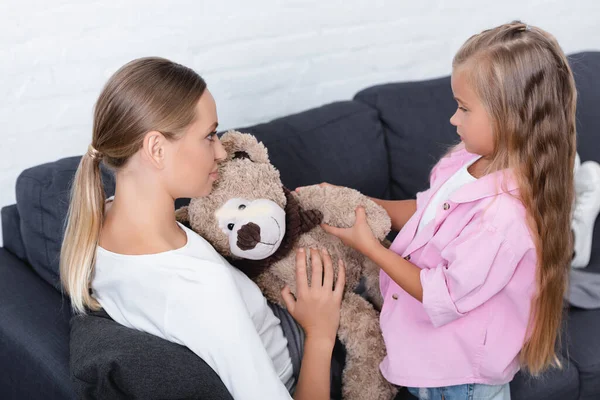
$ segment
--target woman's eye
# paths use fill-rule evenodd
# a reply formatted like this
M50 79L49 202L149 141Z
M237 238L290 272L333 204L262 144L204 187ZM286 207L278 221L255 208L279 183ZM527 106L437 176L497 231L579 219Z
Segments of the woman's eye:
M215 136L217 135L217 131L214 131L210 133L206 138L210 141L214 141Z
M465 108L460 106L458 107L461 111L465 112L469 111Z

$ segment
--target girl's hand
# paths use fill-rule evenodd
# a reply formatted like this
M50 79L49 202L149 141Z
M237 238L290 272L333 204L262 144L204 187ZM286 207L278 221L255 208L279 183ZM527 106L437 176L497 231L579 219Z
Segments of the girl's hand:
M340 259L337 281L333 286L334 275L331 258L326 250L321 251L310 249L310 255L312 270L311 286L309 286L307 277L306 258L304 249L298 249L296 256L296 284L297 290L295 299L287 285L281 291L286 307L295 320L301 325L305 332L307 338L323 340L329 344L334 345L337 331L339 326L341 302L345 283L345 268L343 263Z
M342 186L338 186L334 185L324 182L313 186L325 187L338 188ZM302 186L297 188L294 190L297 192L308 186Z
M350 228L338 228L330 226L326 224L321 225L325 231L341 239L344 244L353 248L366 255L368 251L381 244L373 234L369 225L368 225L364 207L360 206L356 210L356 220L354 225Z

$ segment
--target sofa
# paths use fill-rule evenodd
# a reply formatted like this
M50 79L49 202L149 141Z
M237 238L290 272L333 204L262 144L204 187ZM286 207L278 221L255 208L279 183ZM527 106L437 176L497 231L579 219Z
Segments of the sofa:
M4 247L0 248L0 399L35 400L90 398L230 398L218 376L189 350L144 333L119 326L106 315L72 316L69 300L61 291L58 275L58 262L70 185L80 157L71 157L29 168L21 173L16 182L16 203L1 209ZM391 83L367 88L356 94L352 100L335 102L259 125L236 129L255 134L269 149L271 161L281 172L282 181L289 188L325 181L355 188L370 196L387 199L406 199L427 188L429 171L436 161L457 138L449 119L456 107L450 87L450 78L446 77L418 82ZM520 371L510 385L513 400L583 400L600 399L600 308L565 302L565 323L562 331L560 357L564 368L551 370L536 379ZM582 160L600 160L600 52L584 52L569 55L578 90L578 151ZM600 275L600 227L596 224L591 261L587 268L577 272L579 284ZM95 335L70 343L70 333L79 329L94 329ZM115 180L108 171L102 170L106 194L112 195ZM87 364L70 356L75 351L81 354L82 349L94 355ZM128 387L128 377L140 376L133 366L141 367L144 379L135 381L135 388ZM413 399L405 390L401 390L397 399ZM184 375L197 383L184 388ZM163 391L142 394L149 386ZM187 199L178 199L176 207L186 204Z

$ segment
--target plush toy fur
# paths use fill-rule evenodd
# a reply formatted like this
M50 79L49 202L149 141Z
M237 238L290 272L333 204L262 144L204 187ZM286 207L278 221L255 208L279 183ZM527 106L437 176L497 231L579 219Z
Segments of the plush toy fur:
M337 238L328 234L320 227L320 222L339 227L351 227L355 221L355 208L364 205L369 224L376 237L383 241L390 230L390 219L384 210L365 196L352 189L346 188L311 186L303 189L298 193L287 190L281 182L279 173L270 162L266 147L252 135L229 131L221 139L228 155L219 168L220 176L210 196L192 199L189 206L177 211L178 220L189 222L190 227L212 244L217 251L252 278L270 301L285 307L280 291L286 283L295 294L295 265L296 249L301 247L327 249L332 257L336 278L338 257L346 263L346 287L342 305L338 337L345 346L347 354L343 375L343 398L351 400L392 399L397 391L381 375L379 365L385 355L385 348L378 321L379 316L373 305L354 292L363 275L369 297L379 310L382 302L378 286L379 268L360 253L346 246ZM311 275L308 263L309 280Z

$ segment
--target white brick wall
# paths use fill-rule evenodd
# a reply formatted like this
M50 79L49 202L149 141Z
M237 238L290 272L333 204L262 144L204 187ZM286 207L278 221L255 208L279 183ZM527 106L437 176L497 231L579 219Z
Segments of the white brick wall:
M0 144L0 207L15 202L14 187L16 178L23 169L44 162L82 153L90 142L92 106L103 84L118 67L136 57L151 55L163 56L192 67L204 76L217 101L221 127L229 128L257 123L339 99L348 99L360 89L378 83L429 78L449 74L452 55L469 36L483 29L516 19L538 25L554 34L567 53L588 49L600 49L600 3L596 0L507 0L503 1L463 0L245 0L98 1L52 0L4 0L0 5Z

